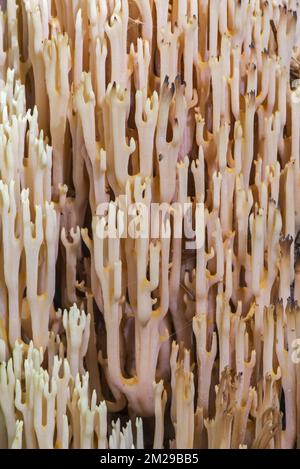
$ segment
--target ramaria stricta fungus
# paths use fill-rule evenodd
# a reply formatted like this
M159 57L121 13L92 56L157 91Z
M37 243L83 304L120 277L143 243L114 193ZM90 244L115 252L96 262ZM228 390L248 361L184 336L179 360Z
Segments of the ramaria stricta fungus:
M300 3L295 0L9 0L1 2L0 29L0 448L300 448L300 206Z

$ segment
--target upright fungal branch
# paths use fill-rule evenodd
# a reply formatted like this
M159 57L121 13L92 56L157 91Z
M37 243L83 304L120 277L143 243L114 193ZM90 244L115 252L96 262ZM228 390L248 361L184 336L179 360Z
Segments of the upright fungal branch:
M152 0L8 0L0 11L0 448L90 448L108 449L153 448L300 448L300 323L299 319L300 277L299 235L300 216L300 4L294 1Z
M47 93L49 98L50 118L50 126L51 138L53 149L53 182L54 189L58 189L59 184L61 184L67 179L66 168L67 164L64 160L64 147L66 128L68 106L70 93L69 88L68 76L71 60L67 34L63 35L58 33L56 38L53 34L51 40L44 41L43 50L43 56L45 68L45 74Z

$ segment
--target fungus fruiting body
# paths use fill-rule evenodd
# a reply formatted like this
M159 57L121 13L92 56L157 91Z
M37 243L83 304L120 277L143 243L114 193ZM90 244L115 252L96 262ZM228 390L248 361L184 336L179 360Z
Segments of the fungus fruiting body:
M295 0L172 0L9 0L1 3L0 24L0 448L166 449L300 448L300 260L299 249L300 213L300 4Z

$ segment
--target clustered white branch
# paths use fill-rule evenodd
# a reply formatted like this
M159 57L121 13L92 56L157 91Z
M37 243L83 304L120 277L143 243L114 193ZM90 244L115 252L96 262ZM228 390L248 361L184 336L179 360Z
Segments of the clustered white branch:
M221 0L8 0L0 16L0 448L287 448L300 447L300 260L298 237L300 224L300 5L297 1Z

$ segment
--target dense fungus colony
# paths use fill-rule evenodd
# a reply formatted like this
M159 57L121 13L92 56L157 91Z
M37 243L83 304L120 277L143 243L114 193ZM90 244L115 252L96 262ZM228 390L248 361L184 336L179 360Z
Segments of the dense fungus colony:
M300 448L300 259L297 242L300 216L300 3L295 0L6 0L0 15L0 448Z

